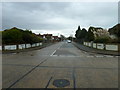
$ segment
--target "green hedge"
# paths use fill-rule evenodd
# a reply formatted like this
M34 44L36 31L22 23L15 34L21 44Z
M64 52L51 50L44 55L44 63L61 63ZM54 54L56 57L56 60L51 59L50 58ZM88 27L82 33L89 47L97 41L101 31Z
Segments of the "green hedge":
M33 44L34 43L41 42L43 39L37 36L33 33L31 32L33 31L19 29L14 27L14 28L9 29L2 31L2 44L15 44L28 43Z

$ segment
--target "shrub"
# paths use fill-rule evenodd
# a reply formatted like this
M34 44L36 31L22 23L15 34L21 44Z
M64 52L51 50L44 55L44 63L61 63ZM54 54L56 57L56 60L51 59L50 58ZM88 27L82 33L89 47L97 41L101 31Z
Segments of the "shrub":
M97 43L109 43L111 39L109 38L111 37L99 37L95 39L94 42Z
M2 31L2 44L15 44L28 43L32 44L35 43L43 41L43 39L37 36L33 33L31 32L33 31L19 29L15 27L7 30Z

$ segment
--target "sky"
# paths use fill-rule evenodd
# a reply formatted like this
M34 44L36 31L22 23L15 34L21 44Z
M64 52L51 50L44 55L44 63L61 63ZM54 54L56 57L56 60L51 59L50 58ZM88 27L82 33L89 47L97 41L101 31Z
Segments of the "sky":
M54 35L58 35L62 34L66 36L74 35L74 34L80 24L81 29L84 28L88 29L90 26L101 27L107 29L112 27L118 23L118 3L116 2L3 2L2 5L2 30L8 29L13 27L17 27L23 29L28 29L37 34L39 33L43 34L46 33L50 33Z

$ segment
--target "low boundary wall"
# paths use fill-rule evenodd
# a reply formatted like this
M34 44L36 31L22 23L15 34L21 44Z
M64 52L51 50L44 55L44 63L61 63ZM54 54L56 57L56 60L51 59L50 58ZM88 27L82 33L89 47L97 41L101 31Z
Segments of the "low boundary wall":
M40 43L28 44L24 44L12 45L4 45L0 46L0 50L22 50L23 49L35 47L42 46L43 44L41 41Z
M116 51L120 51L120 44L110 44L98 43L88 42L84 42L83 45L93 48L104 50Z

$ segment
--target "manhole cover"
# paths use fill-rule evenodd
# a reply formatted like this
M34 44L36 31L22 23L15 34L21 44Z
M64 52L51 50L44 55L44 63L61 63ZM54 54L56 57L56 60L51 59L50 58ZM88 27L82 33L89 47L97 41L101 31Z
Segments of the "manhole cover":
M58 79L53 81L53 85L57 87L64 87L70 85L70 82L68 80L64 79Z

